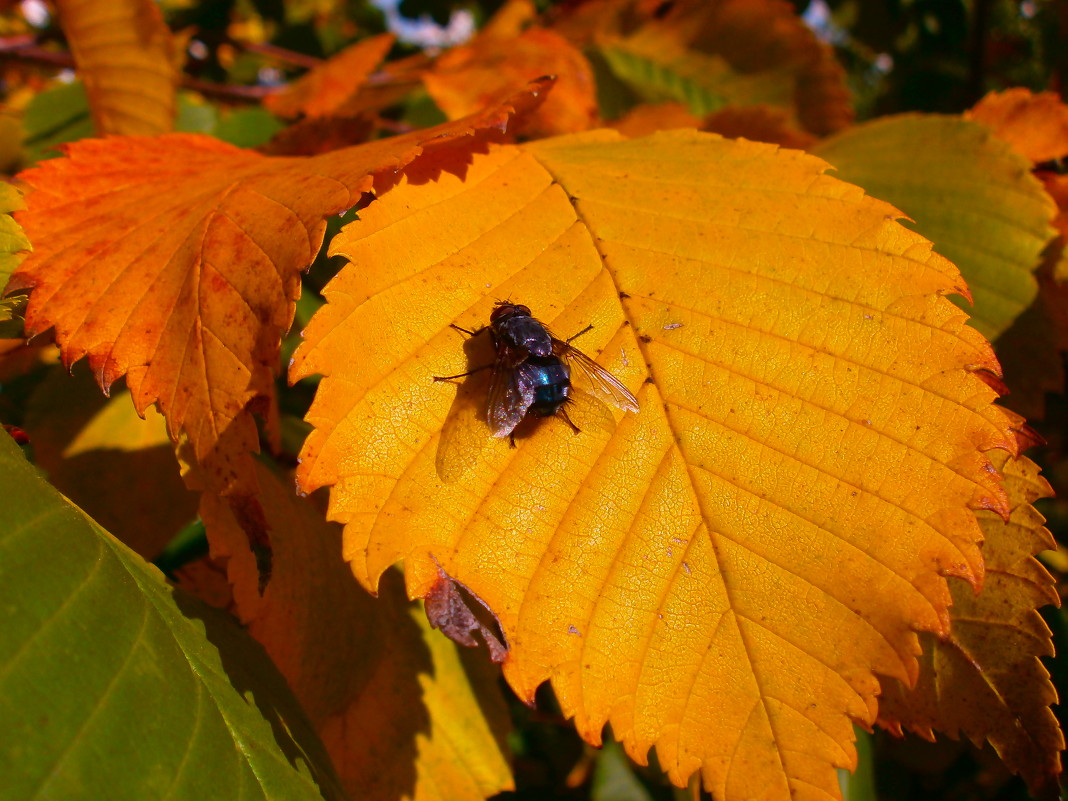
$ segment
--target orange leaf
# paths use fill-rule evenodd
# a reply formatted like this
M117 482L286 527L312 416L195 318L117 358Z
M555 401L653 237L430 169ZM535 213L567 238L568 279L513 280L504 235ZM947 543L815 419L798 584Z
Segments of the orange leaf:
M1058 798L1059 753L1066 745L1050 706L1058 696L1039 657L1054 655L1050 632L1036 609L1045 604L1060 605L1053 579L1033 554L1056 546L1032 502L1053 493L1034 463L1024 457L1013 459L1001 453L994 460L1005 476L1005 486L1013 507L1009 521L987 512L978 512L986 540L983 549L987 559L987 581L980 594L956 579L949 582L953 598L951 633L943 639L927 634L922 636L924 650L919 681L911 690L892 680L887 680L880 706L879 723L900 734L903 726L933 741L935 729L957 739L962 732L978 745L989 740L1010 770L1023 776L1036 798Z
M523 131L531 137L588 130L598 117L594 77L590 65L581 52L560 35L544 28L531 27L517 35L500 35L492 25L481 32L467 45L453 48L441 56L423 78L427 90L438 106L452 119L469 114L504 93L513 91L539 76L554 75L558 81L545 103L526 120Z
M61 23L87 92L96 129L99 134L153 135L173 130L176 105L175 87L177 78L171 34L164 21L158 4L150 0L57 0Z
M681 128L699 128L702 120L690 112L683 103L672 103L650 104L644 103L635 107L621 118L611 123L611 127L626 136L632 138L648 135L657 131Z
M206 468L208 483L219 491L252 494L249 454L258 451L258 436L248 406L255 398L272 398L280 338L290 325L302 271L315 259L325 231L325 217L354 206L378 176L388 184L396 170L425 150L466 136L474 148L473 133L503 128L513 111L534 103L548 85L540 83L508 102L466 119L399 137L308 158L269 158L202 136L176 134L158 138L114 138L70 144L67 158L51 160L21 174L34 189L18 219L37 248L15 273L7 290L33 287L26 313L26 333L32 336L53 326L67 366L86 355L104 390L124 373L138 412L157 401L173 437L186 430L197 461Z
M839 794L835 767L854 764L851 721L874 721L879 671L906 680L916 677L917 630L945 633L948 626L946 572L978 583L982 573L978 525L968 505L1008 512L1005 498L983 450L1015 447L1014 419L992 404L995 394L973 370L997 370L990 348L943 295L961 289L959 273L920 237L894 222L894 209L823 173L826 163L805 154L690 131L626 141L607 131L492 150L459 176L427 183L416 161L405 181L367 208L333 240L332 251L354 262L332 281L292 363L291 378L324 374L308 418L315 428L303 448L297 480L305 491L331 484L330 517L345 524L345 553L357 578L372 589L386 567L403 558L410 595L426 596L443 570L467 587L496 614L509 647L504 675L525 700L548 678L584 738L596 744L606 722L639 762L656 745L661 765L680 786L697 769L716 798L825 798ZM461 481L442 480L438 463L446 429L485 370L457 389L431 379L479 366L481 337L466 345L450 323L469 329L482 325L499 297L527 304L562 337L593 326L577 343L635 392L642 410L584 422L577 436L556 416L532 423L512 447L485 429Z
M795 149L808 149L815 143L815 137L792 126L783 110L767 106L734 107L729 106L709 116L704 122L702 129L721 134L730 138L745 138L756 141L768 142Z
M322 64L314 68L281 92L265 97L264 105L275 114L284 117L295 117L299 116L318 117L333 114L360 88L392 47L395 37L391 34L380 34L363 40L343 50Z
M257 572L243 532L224 500L205 493L200 510L214 545L212 555L225 561L235 589L236 611L282 672L325 745L351 798L388 801L404 797L420 801L477 801L513 786L501 743L508 727L508 712L489 665L464 660L455 644L431 633L422 609L405 601L399 576L390 576L379 599L372 599L355 581L341 559L341 530L324 521L318 508L294 495L291 482L284 482L261 465L256 465L266 520L274 533L275 572L263 596L259 595Z
M965 113L965 118L974 120L990 127L996 135L1013 145L1018 151L1034 163L1049 161L1068 155L1068 108L1055 92L1045 92L1034 95L1025 88L1014 88L1000 93L990 92L970 111Z

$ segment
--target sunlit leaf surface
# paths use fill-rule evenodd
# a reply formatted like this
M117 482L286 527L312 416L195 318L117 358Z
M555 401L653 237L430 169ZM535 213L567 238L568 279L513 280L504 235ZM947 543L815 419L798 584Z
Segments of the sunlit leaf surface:
M1068 107L1055 92L1032 94L1028 89L1016 88L999 93L990 92L974 108L965 113L965 117L988 126L1000 138L1010 143L1024 156L1036 164L1060 158L1068 154Z
M5 182L0 182L0 293L14 270L22 260L31 246L29 240L17 222L12 218L11 213L24 208L24 202L21 195L16 188Z
M335 278L292 363L291 378L324 374L308 419L315 427L302 453L297 480L305 490L332 484L330 515L345 524L345 554L360 581L373 588L386 567L403 559L410 594L424 597L445 570L494 611L510 648L504 674L523 699L548 679L583 737L596 744L607 721L632 757L642 762L653 745L672 780L681 785L697 769L717 799L832 797L839 793L835 767L853 765L852 721L874 721L879 672L906 680L916 676L917 631L948 631L946 573L974 581L982 575L979 528L970 507L1009 510L984 450L1016 447L1012 420L992 404L995 394L974 370L997 371L990 347L943 295L964 289L959 275L925 240L894 222L894 209L823 173L826 164L806 154L686 131L627 141L607 131L490 151L461 174L438 173L432 156L412 163L402 183L366 209L331 245L353 263ZM431 380L485 364L485 336L466 341L450 324L473 330L485 324L497 299L523 302L561 337L594 327L575 342L623 381L642 404L638 414L603 408L613 420L574 432L557 417L522 424L515 448L489 434L458 482L440 474L441 433L488 371L456 386Z
M278 94L267 96L264 106L279 116L294 117L301 115L319 117L337 112L349 98L353 96L380 63L393 44L395 38L390 34L383 34L362 40L340 52L327 61L311 70Z
M452 119L469 114L500 97L543 75L552 74L558 79L546 102L526 120L523 130L530 136L543 136L587 130L595 123L598 113L593 72L582 52L557 33L540 27L531 28L502 37L491 29L480 33L471 43L450 49L439 58L423 78L427 90L438 106Z

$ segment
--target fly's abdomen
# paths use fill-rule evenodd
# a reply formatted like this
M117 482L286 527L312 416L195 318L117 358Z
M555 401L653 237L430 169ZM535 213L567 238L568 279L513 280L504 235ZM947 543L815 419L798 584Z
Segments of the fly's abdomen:
M531 368L529 375L534 393L534 399L527 411L543 418L554 415L568 399L570 390L570 369L557 357L538 358L533 356L526 361Z

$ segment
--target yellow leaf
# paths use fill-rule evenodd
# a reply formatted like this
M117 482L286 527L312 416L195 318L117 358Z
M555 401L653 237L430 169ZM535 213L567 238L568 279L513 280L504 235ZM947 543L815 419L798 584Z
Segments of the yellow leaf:
M21 228L11 216L12 212L23 209L25 205L20 192L9 183L0 182L0 294L8 281L12 272L21 262L32 246Z
M625 141L609 131L490 150L463 173L428 182L418 160L400 185L374 202L333 240L332 251L352 261L325 289L328 302L313 318L292 363L291 379L324 374L307 420L315 427L302 452L297 481L305 491L332 484L329 516L345 524L345 555L359 581L372 589L387 566L404 559L409 595L426 596L443 568L494 611L509 647L504 675L525 700L547 679L584 738L598 744L606 722L639 762L656 745L660 764L680 787L696 769L717 799L825 798L839 793L835 767L853 765L852 721L874 721L879 673L915 678L918 630L945 633L948 623L946 573L980 581L979 526L969 506L1008 510L985 450L1016 447L1012 421L976 370L997 370L990 348L944 295L962 288L959 273L923 239L894 222L894 209L823 173L827 165L809 155L690 131ZM493 438L459 482L438 475L437 454L458 393L456 387L431 380L479 366L451 323L470 330L486 323L495 298L525 303L561 337L594 327L576 343L624 382L641 402L639 414L612 410L615 424L574 433L556 416L533 423L515 445Z
M352 798L387 801L405 798L417 801L478 801L513 786L502 744L509 716L489 665L466 663L457 645L431 632L421 608L406 601L398 575L389 576L377 601L357 585L341 560L341 529L322 520L321 510L294 495L292 486L258 464L265 518L272 532L275 568L263 596L259 595L257 570L243 530L224 499L205 493L200 510L213 544L213 556L226 562L239 616L282 672L329 752L339 776Z
M159 7L153 0L57 0L61 23L88 95L96 129L99 134L153 135L173 131L176 104L176 79L174 44Z
M15 273L7 291L32 288L26 312L26 331L31 337L53 326L67 366L86 355L104 390L124 374L138 413L157 402L175 439L184 430L209 485L217 491L254 495L249 454L258 451L258 434L249 407L254 401L273 398L280 339L290 326L302 272L315 259L325 231L325 217L353 207L377 179L389 185L397 169L422 152L462 140L473 148L475 134L503 127L515 109L545 93L546 81L505 103L460 121L310 158L265 157L203 136L174 134L158 138L136 137L87 140L68 146L66 158L50 160L20 175L34 189L18 218L37 247Z
M1033 554L1056 547L1032 501L1053 494L1036 465L1025 457L1014 459L1001 453L993 460L1005 477L1004 485L1013 507L1009 521L985 511L978 513L984 534L987 576L983 591L976 596L972 588L957 580L949 581L953 599L951 633L943 639L925 633L921 638L924 650L918 684L912 690L893 680L887 681L880 704L879 723L900 733L903 726L933 740L935 730L956 738L963 732L979 746L986 740L994 746L1008 768L1024 777L1036 798L1058 798L1057 778L1061 771L1059 753L1066 745L1050 706L1058 696L1039 657L1053 657L1052 634L1036 610L1040 605L1060 603L1053 579Z
M196 517L196 496L184 489L164 419L152 409L146 410L145 420L138 417L125 388L104 399L88 370L76 369L73 376L57 365L38 385L29 401L24 426L32 441L35 463L46 471L50 482L121 540L147 559L155 559L178 531Z

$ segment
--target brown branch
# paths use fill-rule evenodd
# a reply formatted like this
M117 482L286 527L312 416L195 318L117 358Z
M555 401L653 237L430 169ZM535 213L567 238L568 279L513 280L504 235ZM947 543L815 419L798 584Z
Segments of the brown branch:
M322 63L323 59L266 43L259 44L234 40L230 43L242 50L310 69Z
M40 45L32 35L0 37L0 60L5 59L50 66L62 69L75 69L76 65L73 56L68 52L49 49ZM183 74L179 80L179 85L208 97L236 102L255 103L260 102L266 96L280 91L283 87L279 86L223 84L200 80Z

